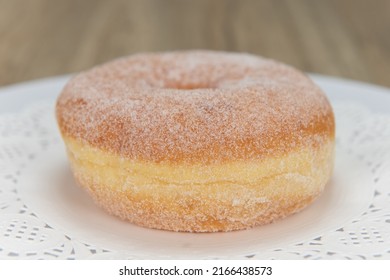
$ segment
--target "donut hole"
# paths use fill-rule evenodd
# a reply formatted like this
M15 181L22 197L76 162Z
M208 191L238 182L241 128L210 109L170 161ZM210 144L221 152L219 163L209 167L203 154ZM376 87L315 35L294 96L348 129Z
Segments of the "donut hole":
M189 90L208 89L213 89L217 88L217 86L210 83L179 83L175 82L177 83L167 83L165 86L165 88L170 89L185 90Z

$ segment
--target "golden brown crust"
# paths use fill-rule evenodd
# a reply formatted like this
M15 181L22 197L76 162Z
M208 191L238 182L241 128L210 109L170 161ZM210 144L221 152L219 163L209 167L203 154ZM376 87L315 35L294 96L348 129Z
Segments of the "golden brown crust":
M58 100L57 107L57 116L60 129L63 135L82 140L94 146L126 158L157 162L213 164L230 161L259 159L269 156L283 155L299 147L313 146L318 147L326 140L334 137L334 119L332 110L324 94L303 74L292 68L276 62L250 55L203 51L154 54L142 54L120 59L77 75L67 84Z
M160 201L157 204L152 197L142 198L137 198L122 192L113 192L109 186L94 185L94 183L78 181L88 187L88 193L92 196L96 203L108 212L122 219L143 227L173 231L192 232L221 232L249 229L258 226L268 224L298 212L306 207L322 193L320 192L310 195L302 195L298 198L293 196L285 196L282 201L275 200L260 204L250 205L245 208L234 207L230 204L221 204L220 201L213 199L205 199L201 200L202 197L198 197L188 198L182 207L172 208L172 203L169 199Z

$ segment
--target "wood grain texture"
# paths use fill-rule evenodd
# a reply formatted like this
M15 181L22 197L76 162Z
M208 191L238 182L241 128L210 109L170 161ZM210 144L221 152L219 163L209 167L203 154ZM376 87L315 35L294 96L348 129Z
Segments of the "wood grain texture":
M248 52L276 59L292 65L304 71L312 72L354 79L390 87L390 0L367 1L363 0L294 0L115 0L111 1L97 0L0 0L0 86L38 78L80 71L117 57L139 52L184 49L209 49Z

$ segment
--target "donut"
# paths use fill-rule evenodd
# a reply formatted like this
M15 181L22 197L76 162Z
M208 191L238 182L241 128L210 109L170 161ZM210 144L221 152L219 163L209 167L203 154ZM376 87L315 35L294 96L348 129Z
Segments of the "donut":
M113 215L137 225L155 229L190 232L211 232L241 230L270 223L302 210L321 195L332 174L334 155L335 123L332 108L325 95L308 76L288 65L251 54L201 50L189 50L154 53L140 53L117 59L75 75L65 86L57 99L56 114L59 129L63 138L72 171L79 185L87 191L96 203Z

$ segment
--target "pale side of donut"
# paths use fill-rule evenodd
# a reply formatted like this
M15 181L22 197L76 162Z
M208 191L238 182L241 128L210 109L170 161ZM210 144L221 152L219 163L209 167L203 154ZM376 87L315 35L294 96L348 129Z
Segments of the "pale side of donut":
M146 227L179 231L201 232L228 231L248 228L269 223L277 219L299 211L320 195L331 174L333 163L333 142L329 141L319 148L311 148L299 149L282 156L265 158L259 161L226 162L222 164L198 165L167 164L137 161L120 158L112 154L70 138L66 139L73 171L78 182L89 192L96 202L111 213L124 219Z
M180 231L226 231L246 228L266 223L300 210L321 193L331 173L333 162L334 136L334 119L332 109L324 94L303 73L282 64L251 55L203 51L135 55L114 61L78 75L67 84L57 102L57 120L66 144L75 177L91 194L99 204L117 216L143 226Z

